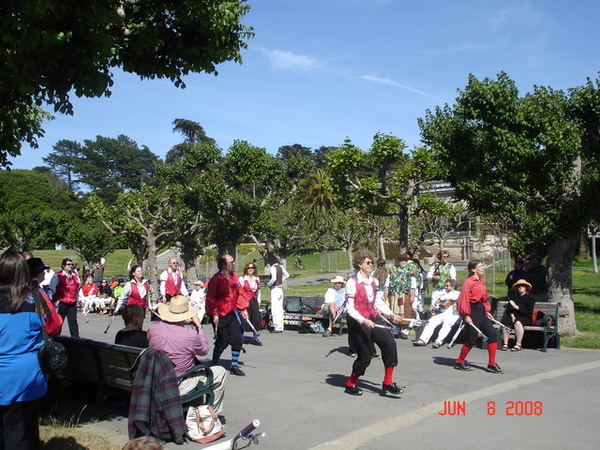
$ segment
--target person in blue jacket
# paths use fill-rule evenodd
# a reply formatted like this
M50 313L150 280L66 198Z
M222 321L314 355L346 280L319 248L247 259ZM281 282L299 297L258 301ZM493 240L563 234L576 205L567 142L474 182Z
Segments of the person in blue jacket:
M35 449L39 448L39 409L40 399L47 393L47 375L41 370L36 349L43 343L42 330L43 322L41 316L37 313L34 299L31 293L30 282L31 278L29 268L23 256L17 252L7 251L0 258L0 337L0 390L0 450Z

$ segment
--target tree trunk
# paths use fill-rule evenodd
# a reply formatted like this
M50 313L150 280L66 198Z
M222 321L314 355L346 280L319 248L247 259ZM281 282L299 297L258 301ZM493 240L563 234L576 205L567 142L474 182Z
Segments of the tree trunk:
M548 248L548 258L547 262L548 276L549 301L562 303L561 311L561 315L559 323L561 334L577 334L578 332L576 325L573 299L572 294L572 264L580 237L579 233L566 238L558 239L550 244Z
M349 243L346 247L346 252L348 260L348 278L353 275L354 271L353 263L353 259L354 247L352 243Z
M379 246L380 258L385 260L386 259L386 255L384 242L384 238L383 234L380 234L378 240Z
M148 235L146 236L146 240L148 247L148 256L149 274L149 278L151 293L151 300L155 301L159 298L158 279L157 254L156 236L152 232L148 232Z

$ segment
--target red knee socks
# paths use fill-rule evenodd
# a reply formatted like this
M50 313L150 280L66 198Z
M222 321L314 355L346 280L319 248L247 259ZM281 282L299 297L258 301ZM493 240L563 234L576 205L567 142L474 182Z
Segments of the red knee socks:
M358 378L359 380L359 375L352 373L348 380L347 379L346 386L347 386L351 387L356 385Z

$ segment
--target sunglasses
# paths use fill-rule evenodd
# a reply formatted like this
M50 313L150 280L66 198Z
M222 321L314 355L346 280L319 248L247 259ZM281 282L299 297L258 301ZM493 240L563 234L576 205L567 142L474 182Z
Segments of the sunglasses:
M373 265L373 261L365 261L365 264L369 265Z

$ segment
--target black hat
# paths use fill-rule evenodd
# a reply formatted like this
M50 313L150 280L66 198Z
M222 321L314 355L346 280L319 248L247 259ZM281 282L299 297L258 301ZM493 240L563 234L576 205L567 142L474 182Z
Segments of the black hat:
M27 260L27 262L31 276L34 276L43 271L49 268L50 268L50 266L46 264L44 264L41 258L31 258Z

